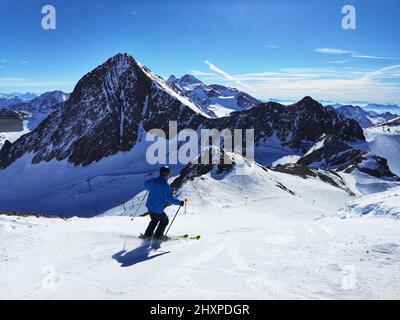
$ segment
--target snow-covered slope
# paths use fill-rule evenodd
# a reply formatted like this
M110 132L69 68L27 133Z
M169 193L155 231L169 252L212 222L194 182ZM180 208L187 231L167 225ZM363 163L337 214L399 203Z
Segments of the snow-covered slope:
M311 170L291 174L275 169L267 169L234 153L212 148L213 159L230 158L232 163L208 165L188 164L177 177L171 179L179 197L188 199L187 207L181 210L170 231L170 235L201 234L201 240L183 240L160 243L139 240L138 235L144 231L149 221L149 217L136 217L132 222L129 216L106 216L87 219L73 218L68 220L0 215L0 299L258 299L397 299L400 295L398 265L400 261L399 222L388 217L377 219L372 215L355 219L343 219L349 215L337 212L348 203L347 209L358 210L358 205L370 206L369 202L381 212L385 210L393 215L400 210L398 203L399 190L379 195L380 202L367 197L357 198L339 184L354 176ZM125 184L126 188L151 177L151 175L118 172L120 174L99 176L79 184L70 184L71 189L81 190L74 199L102 191L102 185L107 187L107 192L120 192L118 185ZM141 160L117 154L104 160L137 165ZM177 206L165 208L170 218L175 214ZM91 168L98 173L105 169L95 163ZM56 197L64 191L59 189L50 195ZM135 213L137 208L127 211L126 215ZM117 207L109 213L117 215ZM35 165L35 171L45 164ZM44 170L35 174L46 174Z
M342 207L347 200L352 199L352 195L344 187L332 184L318 175L303 177L297 175L280 172L276 170L267 169L252 161L248 161L240 155L213 148L212 152L213 158L221 158L220 165L188 164L181 172L178 178L173 181L172 185L177 191L178 196L182 198L191 198L194 205L203 212L212 209L229 208L235 206L237 201L241 206L247 202L258 201L271 198L285 198L289 201L300 202L305 206L316 207L328 214L335 214L338 209ZM227 164L222 162L223 157L229 158L232 164Z
M372 152L387 159L389 164L390 169L396 174L400 176L400 118L397 118L390 121L384 123L380 125L364 130L365 136L371 151Z
M326 217L327 211L299 197L291 196L285 191L274 193L266 188L262 198L250 197L245 201L240 190L227 192L234 196L225 207L218 204L211 206L211 201L225 199L224 190L213 189L215 194L203 208L203 201L197 201L203 194L190 193L186 214L182 210L172 226L170 234L201 234L202 238L197 241L185 240L162 243L141 241L136 237L147 228L149 217L131 219L127 217L97 217L89 219L74 218L69 220L8 216L0 216L0 299L397 299L400 295L398 266L400 261L399 222L386 218L342 219L338 216ZM218 182L207 179L199 181L200 191L211 193L205 186L216 187ZM309 193L319 200L315 203L323 203L323 190L312 189ZM182 195L195 185L191 182L182 189ZM173 216L177 207L166 209L168 215Z
M355 120L359 123L361 127L366 128L385 122L392 119L396 118L397 116L389 112L379 113L373 111L369 111L364 108L358 106L348 105L344 105L336 109L336 111L346 118Z
M192 75L187 74L179 78L172 75L167 81L167 83L170 87L188 97L198 105L204 112L213 117L220 117L229 115L232 111L238 111L246 109L256 104L260 103L260 101L253 97L245 93L234 88L231 88L216 84L208 85L205 84Z
M374 193L367 195L363 196L346 204L346 207L342 210L340 214L346 216L374 215L379 216L389 216L397 218L400 218L400 187L381 192Z

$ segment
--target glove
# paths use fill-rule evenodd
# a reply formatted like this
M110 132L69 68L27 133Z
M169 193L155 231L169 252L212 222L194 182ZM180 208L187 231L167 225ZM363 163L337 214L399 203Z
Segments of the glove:
M185 202L186 201L180 201L180 205L181 207L184 206Z

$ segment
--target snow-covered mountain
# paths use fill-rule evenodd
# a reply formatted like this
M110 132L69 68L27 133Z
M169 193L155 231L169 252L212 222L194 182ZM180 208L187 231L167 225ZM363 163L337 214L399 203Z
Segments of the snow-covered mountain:
M325 202L317 203L320 208L324 207L327 212L333 212L337 209L342 207L346 200L350 200L354 195L351 190L346 188L344 180L328 172L310 170L304 171L308 177L295 174L289 171L285 172L280 168L267 168L253 161L248 160L236 153L226 151L219 148L213 147L205 152L209 152L214 164L202 164L198 161L191 162L181 170L179 176L172 180L171 186L175 189L178 196L182 198L190 198L192 205L203 210L231 207L232 199L239 199L243 202L274 197L285 197L294 201L300 198L309 205L315 204L314 192L318 191L322 194ZM230 159L230 164L225 163L226 158ZM338 197L342 197L342 201L338 201Z
M50 91L52 92L47 92L40 95L36 97L31 100L16 104L11 105L8 107L17 110L21 110L32 113L32 114L36 113L49 114L60 106L59 104L64 102L68 100L69 94L65 93L61 91Z
M365 109L369 111L373 111L378 113L382 113L389 112L393 114L400 115L400 106L399 106L396 104L380 104L372 103L365 106Z
M400 178L394 175L391 171L385 159L365 150L359 150L351 147L345 143L335 135L324 135L306 154L297 161L298 164L312 168L320 168L326 170L334 170L337 172L341 172L350 173L357 169L358 171L363 172L371 176L379 178L387 178L391 180L400 181Z
M348 105L344 105L337 108L336 111L343 116L349 119L354 119L359 123L361 127L366 128L371 127L380 123L396 118L397 116L389 112L379 113L373 111L369 111L366 109L358 106Z
M218 117L225 116L234 111L239 111L247 109L256 104L260 103L260 101L253 97L237 89L215 84L207 85L192 75L187 74L179 78L172 75L167 81L167 83L170 87L187 96L205 112L212 117Z
M0 127L0 150L6 140L13 142L23 135L28 133L36 128L50 113L59 108L68 99L69 95L60 91L54 91L52 92L47 92L39 96L36 96L30 100L23 100L19 98L8 100L15 102L8 105L7 109L19 114L24 121L21 130L18 132L14 130L10 132L8 129ZM31 97L34 95L26 94L22 97Z
M400 218L400 188L398 187L381 192L374 193L366 195L348 202L345 207L340 210L339 214L346 217L356 217L362 215L386 216L391 217L398 219Z
M62 107L52 113L33 131L12 144L6 144L0 152L0 168L5 168L24 155L33 152L32 164L54 159L61 160L66 159L74 165L87 165L122 151L129 151L138 143L143 132L156 128L168 131L170 120L178 121L178 130L189 128L196 130L200 128L233 129L255 129L255 140L258 144L258 157L262 163L268 163L271 159L265 157L265 153L270 153L270 147L284 152L294 149L304 153L323 134L336 133L346 141L364 140L362 129L354 120L343 119L333 110L324 107L309 96L290 106L286 106L275 103L260 104L255 107L239 112L233 112L229 117L211 118L195 104L169 87L162 79L156 76L127 54L118 54L85 76L79 81L69 99Z
M24 136L11 146L1 151L3 160L8 159L0 165L5 167L24 154L34 151L33 163L54 159L61 160L68 158L70 163L88 165L105 157L123 151L130 151L141 136L143 130L154 128L168 128L168 119L173 120L182 119L182 122L202 113L195 105L186 98L179 95L169 88L162 79L157 77L127 54L118 54L82 78L77 84L68 101L59 109L52 113L31 133Z
M31 100L39 96L39 94L30 92L22 93L15 92L13 93L0 93L0 98L8 99L17 98L27 101Z
M229 129L254 129L255 149L255 160L262 165L268 165L285 156L295 154L301 157L313 146L319 142L322 135L337 135L346 145L365 141L363 130L354 119L346 119L331 108L325 107L310 97L306 97L294 104L287 106L273 102L258 104L251 108L230 113L227 117L215 118L211 117L186 96L173 89L164 81L127 54L118 54L87 74L78 82L69 99L56 108L36 129L12 143L6 142L0 152L0 211L10 207L15 210L54 213L67 215L90 216L101 214L129 200L143 190L143 180L157 170L146 162L144 155L149 142L143 141L144 134L154 127L168 132L169 120L178 121L178 130L189 128L197 130L202 128ZM333 175L324 173L326 180L332 181ZM278 172L286 176L295 174L291 172ZM177 174L181 167L175 166L173 171ZM370 180L377 178L367 174ZM309 175L321 176L314 172Z
M370 149L373 153L385 158L388 160L389 166L394 173L400 176L400 117L396 118L388 121L374 127L369 128L364 130L365 135Z
M7 107L16 104L25 102L33 99L37 97L38 95L34 93L22 93L24 94L18 93L12 93L10 94L0 93L0 107Z

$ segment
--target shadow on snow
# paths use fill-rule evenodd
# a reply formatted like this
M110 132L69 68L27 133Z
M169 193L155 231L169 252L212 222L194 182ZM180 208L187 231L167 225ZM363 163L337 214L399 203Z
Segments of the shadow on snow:
M114 254L112 258L122 265L120 267L128 267L134 265L138 263L147 261L152 259L169 253L169 251L157 252L160 247L160 241L143 241L141 245L131 251L127 252L126 250L122 250Z

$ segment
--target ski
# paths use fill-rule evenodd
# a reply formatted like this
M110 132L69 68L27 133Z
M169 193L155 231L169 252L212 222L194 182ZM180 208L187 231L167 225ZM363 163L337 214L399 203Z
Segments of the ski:
M183 234L185 235L177 236L171 236L169 240L166 241L173 240L198 240L202 237L200 235L190 236L187 234Z
M163 240L167 242L169 241L184 240L198 240L202 237L200 235L190 236L187 234L182 234L184 235L172 236L168 236L169 240ZM156 240L158 239L148 238L144 238L143 234L140 234L139 239L148 240Z
M173 236L169 238L172 240L198 240L202 237L200 235L190 236L186 234L184 235L175 237Z

